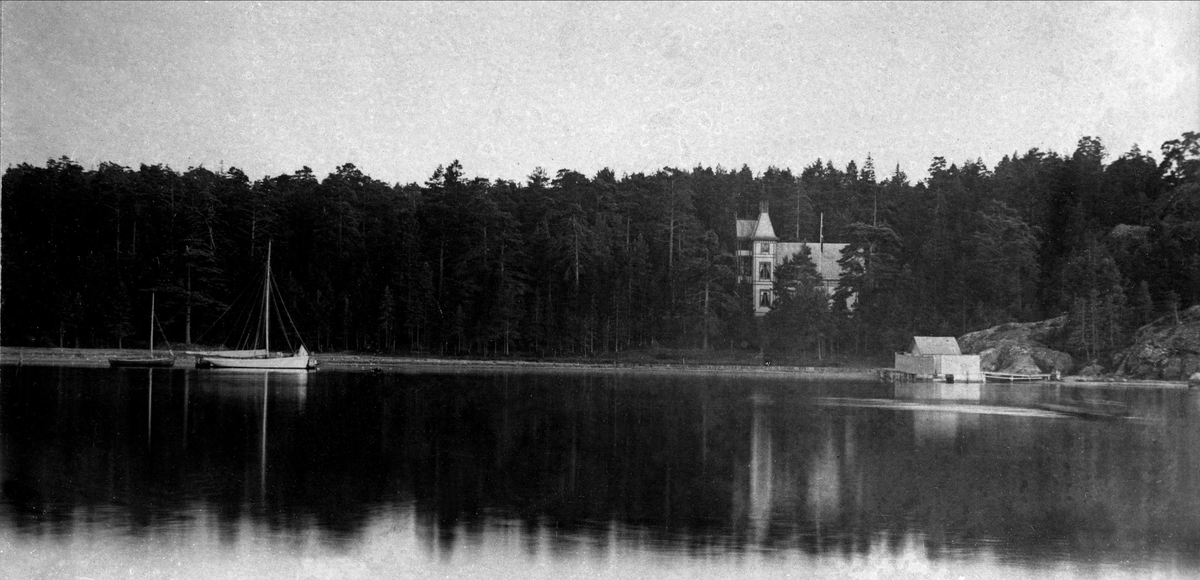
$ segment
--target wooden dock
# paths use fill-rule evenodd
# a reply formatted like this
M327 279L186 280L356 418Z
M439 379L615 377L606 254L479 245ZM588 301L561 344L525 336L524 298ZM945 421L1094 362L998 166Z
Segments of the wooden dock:
M917 378L917 374L896 369L878 369L878 375L881 381L885 383L907 383L916 382Z

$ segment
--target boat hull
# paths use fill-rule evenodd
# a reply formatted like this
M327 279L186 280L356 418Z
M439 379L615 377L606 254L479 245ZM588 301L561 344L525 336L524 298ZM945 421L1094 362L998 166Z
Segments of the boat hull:
M316 361L310 356L304 355L275 357L251 358L208 356L198 357L196 363L197 368L215 368L261 370L303 370L316 368Z
M264 349L257 349L255 350L228 350L206 351L185 351L183 354L200 357L242 358L269 358L273 356L288 356L283 353L271 353Z
M109 358L110 366L116 368L166 368L173 367L175 359L171 358L156 358L142 357L140 358Z
M1007 383L1028 382L1039 382L1052 380L1053 376L1049 374L1019 374L1005 373L983 372L987 382L1003 382Z

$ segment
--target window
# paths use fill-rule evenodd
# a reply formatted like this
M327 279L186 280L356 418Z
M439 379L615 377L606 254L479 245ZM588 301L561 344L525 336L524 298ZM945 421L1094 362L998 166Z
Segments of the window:
M761 244L760 249L760 253L767 254L771 253L771 247L770 243L765 242Z
M771 280L771 262L760 262L759 267L759 280Z
M763 291L760 294L759 307L771 307L771 302L770 291Z

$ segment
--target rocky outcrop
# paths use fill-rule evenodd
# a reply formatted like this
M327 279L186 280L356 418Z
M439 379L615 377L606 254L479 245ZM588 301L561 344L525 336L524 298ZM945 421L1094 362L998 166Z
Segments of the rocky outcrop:
M1117 374L1134 378L1164 380L1188 380L1191 375L1200 372L1200 305L1195 305L1179 313L1178 324L1174 315L1165 316L1139 329L1131 346L1118 353L1114 358L1117 368Z
M997 372L1019 374L1036 374L1057 372L1067 374L1073 370L1074 362L1069 354L1049 348L1047 344L1057 343L1064 332L1067 317L1060 317L1044 321L1028 323L1010 323L970 333L958 338L960 349L967 354L979 354L981 359L981 369L986 372Z

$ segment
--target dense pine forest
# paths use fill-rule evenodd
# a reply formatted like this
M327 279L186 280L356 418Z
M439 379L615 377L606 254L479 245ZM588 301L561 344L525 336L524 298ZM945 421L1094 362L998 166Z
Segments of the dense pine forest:
M787 169L665 168L650 175L535 170L524 183L473 177L456 161L437 168L424 184L388 185L347 164L323 178L308 169L252 181L239 169L100 166L88 170L67 158L7 168L2 181L2 343L8 345L127 348L146 344L151 290L165 336L175 343L229 344L245 323L223 314L255 288L269 249L282 300L309 349L485 356L593 356L654 347L729 349L793 358L893 352L912 335L957 335L997 324L1070 315L1063 348L1100 364L1142 324L1200 302L1200 134L1191 132L1162 145L1158 156L1136 148L1115 156L1097 138L1083 137L1070 155L1034 150L1005 157L991 170L981 160L957 164L935 157L925 180L914 184L902 171L877 170L871 158L842 168L818 159L797 172ZM775 231L783 241L818 241L848 243L841 283L832 303L810 289L815 270L802 258L778 269L774 311L756 320L747 287L739 286L735 269L735 218L756 218L760 200L768 200Z

